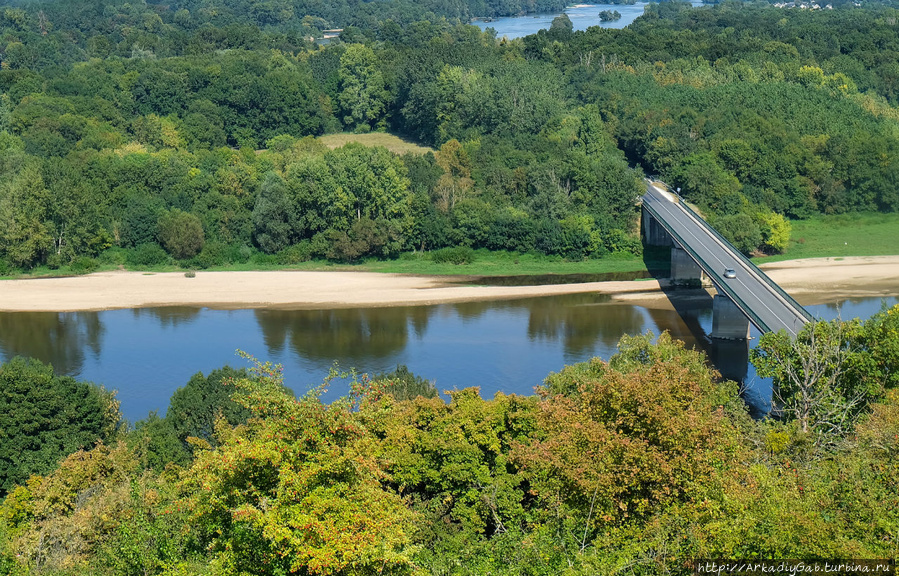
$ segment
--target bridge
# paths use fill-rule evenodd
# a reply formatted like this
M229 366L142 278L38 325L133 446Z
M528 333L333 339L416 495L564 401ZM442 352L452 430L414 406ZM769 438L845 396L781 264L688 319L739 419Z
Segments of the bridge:
M717 293L713 301L713 338L748 339L750 322L762 332L785 330L793 337L813 318L807 311L684 203L680 196L667 190L662 183L647 181L647 192L642 196L644 241L648 244L672 245L671 262L671 275L674 280L700 278L703 272L715 286Z

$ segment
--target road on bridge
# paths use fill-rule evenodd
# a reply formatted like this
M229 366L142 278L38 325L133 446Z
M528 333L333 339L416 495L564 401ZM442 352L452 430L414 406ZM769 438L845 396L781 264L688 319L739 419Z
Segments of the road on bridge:
M683 249L687 251L711 279L719 293L728 296L743 312L761 332L786 330L793 338L812 317L769 278L750 262L683 203L680 197L663 189L657 184L648 181L642 203ZM733 269L737 275L733 278L724 278L725 269Z

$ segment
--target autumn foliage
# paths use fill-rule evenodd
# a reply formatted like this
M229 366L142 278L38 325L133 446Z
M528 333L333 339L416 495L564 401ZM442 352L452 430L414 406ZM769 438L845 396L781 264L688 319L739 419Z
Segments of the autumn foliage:
M893 389L858 420L853 434L833 443L824 459L807 450L788 422L755 422L747 417L733 383L722 382L701 355L669 337L646 335L622 338L618 353L607 362L597 359L551 374L535 396L502 395L484 401L475 387L447 392L448 397L396 399L391 375L375 378L346 373L353 394L329 405L319 400L325 385L298 399L282 387L279 367L257 362L249 374L235 372L231 398L251 414L242 424L219 418L212 438L189 438L194 454L187 464L159 468L150 426L137 429L142 441L114 442L74 453L47 476L35 476L11 491L0 508L0 574L320 575L409 574L691 574L693 558L886 558L896 556L899 494L897 397Z

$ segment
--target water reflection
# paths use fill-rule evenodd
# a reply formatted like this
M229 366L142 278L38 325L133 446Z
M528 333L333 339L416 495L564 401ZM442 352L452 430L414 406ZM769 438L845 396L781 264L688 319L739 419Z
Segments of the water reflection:
M66 375L76 375L80 373L85 361L85 354L91 351L96 358L101 355L101 342L104 332L104 328L97 312L0 312L0 356L7 359L17 356L27 356L39 359L43 362L52 364L57 372Z
M600 342L605 348L615 347L622 334L632 334L642 332L646 322L638 307L611 303L611 297L603 294L582 294L571 296L560 302L545 298L529 300L527 304L529 313L527 335L532 340L561 341L566 358L579 358L591 353Z
M199 316L202 310L201 308L180 306L170 306L166 307L144 308L130 309L135 319L139 319L144 316L152 317L159 321L159 326L164 327L175 328L194 322Z
M426 332L430 311L424 307L404 307L398 308L347 309L289 311L267 310L256 310L255 316L261 330L265 344L271 354L281 353L286 345L301 358L329 365L339 358L343 366L367 365L371 360L387 358L401 352L407 344L410 324L420 336Z
M57 371L118 389L124 415L131 421L145 417L149 410L165 411L172 393L198 371L206 373L225 364L242 365L233 353L238 347L263 359L284 364L285 383L300 394L322 381L333 362L368 373L391 370L398 364L406 364L415 373L436 381L441 390L479 386L485 398L498 392L528 394L551 372L595 356L608 359L622 335L669 330L674 337L706 351L725 377L746 382L744 396L754 414L764 413L770 401L770 383L757 379L748 361L746 343L714 342L705 336L711 329L711 313L702 294L684 291L671 295L675 310L654 301L644 307L614 300L605 295L585 294L498 301L388 308L289 311L281 310L239 310L223 311L195 308L165 308L73 313L0 313L0 361L19 355L35 357L53 364ZM881 298L852 300L808 307L814 315L825 318L867 318L882 308ZM886 305L896 304L897 298L887 298ZM333 398L346 392L334 390Z

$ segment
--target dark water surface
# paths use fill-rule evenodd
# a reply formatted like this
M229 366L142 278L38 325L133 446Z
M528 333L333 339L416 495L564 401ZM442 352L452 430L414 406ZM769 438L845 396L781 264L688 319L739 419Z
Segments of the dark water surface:
M369 373L389 371L404 363L415 373L435 381L439 390L479 386L485 399L499 392L530 394L550 372L594 356L608 359L622 335L669 330L673 336L706 350L727 376L746 374L745 344L711 345L705 335L711 328L711 309L701 307L678 312L650 309L611 300L608 295L582 294L513 300L407 307L292 311L274 310L221 310L174 307L67 313L0 312L0 359L6 360L16 355L31 356L53 364L58 372L97 382L117 391L125 417L132 421L146 417L151 409L163 414L172 393L198 371L206 373L223 365L246 366L235 354L236 348L284 365L285 383L299 394L322 382L334 362ZM881 299L861 299L808 307L814 315L824 318L869 317L881 308ZM771 386L755 381L750 365L747 377L747 400L763 411ZM345 393L344 385L333 385L328 399ZM887 305L896 304L899 298L886 298Z

